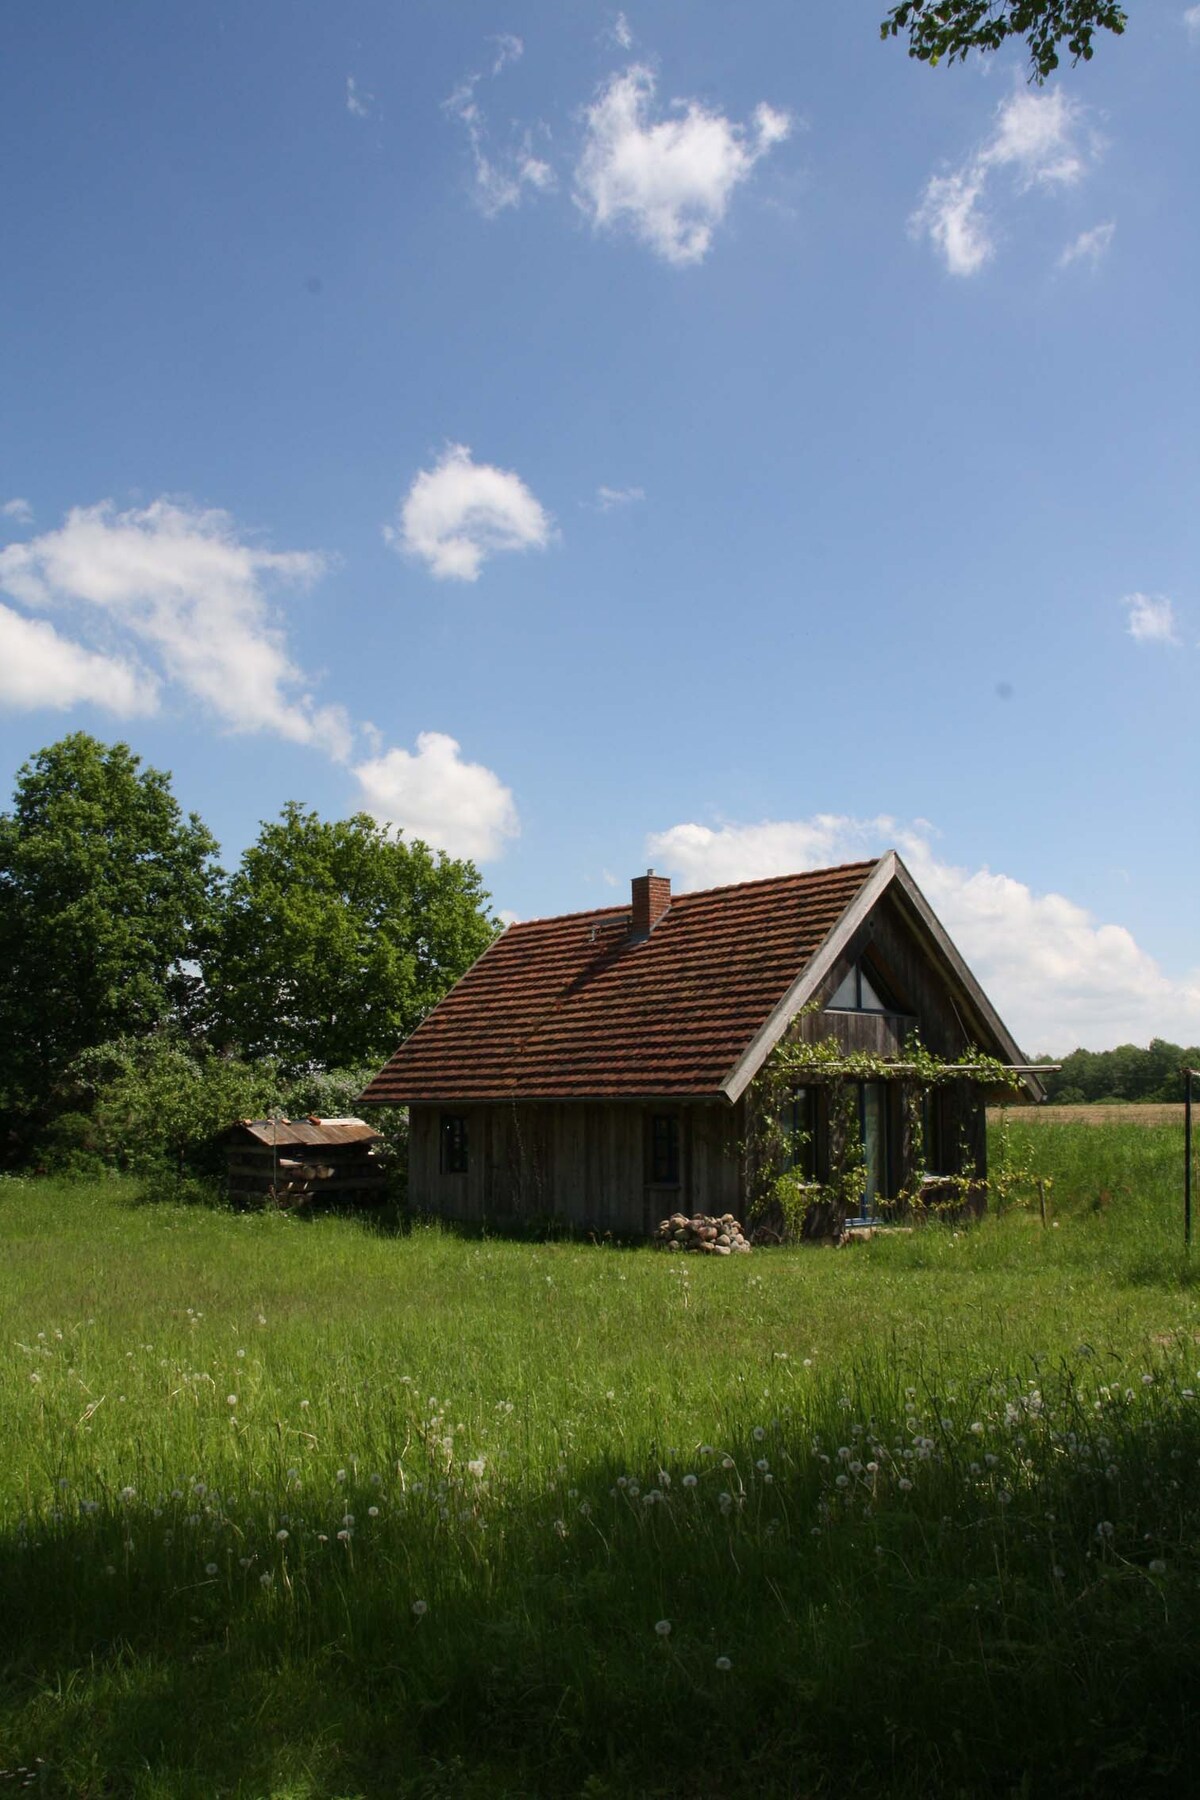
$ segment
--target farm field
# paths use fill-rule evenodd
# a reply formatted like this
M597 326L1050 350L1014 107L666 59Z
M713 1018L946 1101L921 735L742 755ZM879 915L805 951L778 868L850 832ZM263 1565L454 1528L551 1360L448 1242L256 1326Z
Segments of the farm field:
M1186 1107L1181 1103L1143 1103L1111 1103L1043 1106L1017 1109L989 1108L989 1124L999 1125L1007 1114L1015 1126L1036 1128L1047 1125L1083 1125L1109 1128L1115 1125L1163 1126L1172 1125L1182 1129Z
M1009 1147L1051 1180L1048 1222L1017 1207L961 1231L946 1223L848 1248L775 1250L721 1261L597 1245L472 1239L441 1230L140 1204L133 1184L0 1183L0 1601L5 1619L0 1784L39 1796L371 1800L378 1796L623 1796L1179 1794L1200 1750L1192 1668L1200 1618L1200 1290L1180 1245L1181 1132L1162 1126L1008 1122Z

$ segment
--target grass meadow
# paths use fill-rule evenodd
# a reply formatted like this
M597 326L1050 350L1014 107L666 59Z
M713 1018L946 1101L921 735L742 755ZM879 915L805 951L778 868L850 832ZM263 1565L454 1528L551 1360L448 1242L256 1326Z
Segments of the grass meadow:
M0 1183L0 1621L0 1793L169 1800L515 1796L1090 1795L1189 1792L1200 1745L1194 1674L1200 1621L1200 1290L1181 1248L1181 1133L1171 1126L1012 1125L1051 1182L1049 1220L1017 1207L968 1228L940 1224L839 1250L796 1247L719 1260L579 1243L521 1243L331 1217L308 1220L141 1202L133 1184Z

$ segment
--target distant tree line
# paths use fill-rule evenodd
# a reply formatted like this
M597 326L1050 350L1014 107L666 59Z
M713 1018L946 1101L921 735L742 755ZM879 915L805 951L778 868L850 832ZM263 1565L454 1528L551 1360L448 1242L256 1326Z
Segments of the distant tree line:
M1185 1067L1200 1068L1200 1046L1183 1047L1155 1037L1146 1049L1128 1043L1100 1053L1078 1048L1062 1059L1060 1072L1043 1077L1049 1102L1057 1104L1163 1102L1182 1101L1184 1088L1181 1070ZM1037 1061L1056 1061L1048 1056Z
M167 774L144 765L129 747L75 733L40 751L19 771L11 810L0 814L0 1164L87 1173L112 1168L189 1177L213 1171L213 1136L238 1117L348 1112L367 1079L485 948L499 928L475 865L394 834L363 813L332 823L294 802L263 828L231 874L219 866L216 841L199 817L180 809Z

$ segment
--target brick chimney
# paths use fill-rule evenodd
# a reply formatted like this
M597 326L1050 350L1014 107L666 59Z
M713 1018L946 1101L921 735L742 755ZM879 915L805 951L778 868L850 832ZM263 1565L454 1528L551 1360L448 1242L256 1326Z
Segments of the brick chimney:
M669 908L671 899L670 877L656 875L651 868L645 875L633 878L631 898L631 936L644 937L650 933Z

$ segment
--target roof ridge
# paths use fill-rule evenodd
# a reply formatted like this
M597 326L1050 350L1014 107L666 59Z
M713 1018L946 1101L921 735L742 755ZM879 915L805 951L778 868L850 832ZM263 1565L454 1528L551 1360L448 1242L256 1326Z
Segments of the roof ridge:
M770 876L752 878L741 882L723 883L700 889L683 889L671 894L671 905L718 893L731 892L818 875L839 875L856 868L870 869L874 867L889 853L885 851L878 857L858 859L840 864L793 870ZM577 919L597 918L607 914L617 915L631 912L630 902L604 907L593 908L559 914L539 916L513 921L501 936L513 930L535 925L545 925Z

